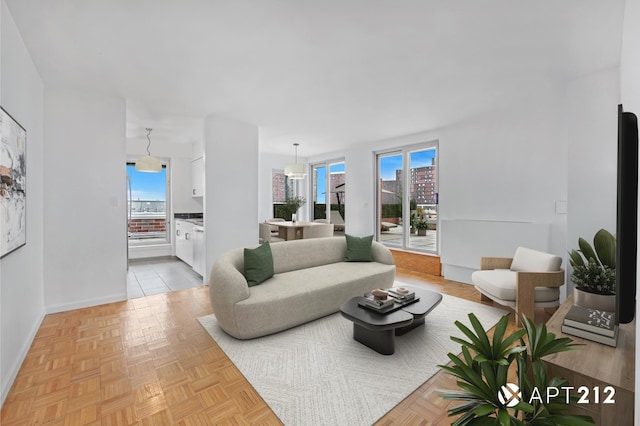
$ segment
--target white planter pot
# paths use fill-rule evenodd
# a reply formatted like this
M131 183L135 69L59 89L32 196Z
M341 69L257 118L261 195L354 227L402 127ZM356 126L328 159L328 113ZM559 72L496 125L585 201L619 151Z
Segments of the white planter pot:
M616 299L616 295L603 295L586 292L576 288L574 291L574 304L585 307L595 309L611 312L615 312Z

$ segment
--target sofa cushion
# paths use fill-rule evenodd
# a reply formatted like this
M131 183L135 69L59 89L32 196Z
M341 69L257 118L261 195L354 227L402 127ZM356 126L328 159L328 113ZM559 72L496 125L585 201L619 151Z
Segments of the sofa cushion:
M268 241L254 249L244 248L244 273L248 286L251 287L259 284L272 277L274 274L273 258L269 242Z
M495 298L507 301L516 301L516 271L500 269L494 270L485 270L477 271L472 274L472 280L477 287ZM559 296L559 289L556 287L535 287L535 302L550 302L558 300Z
M372 251L371 247L372 245L373 235L364 237L357 237L345 234L347 249L346 262L372 262Z
M522 247L518 247L514 256L510 270L515 271L542 272L548 272L559 271L562 263L562 258L558 256Z

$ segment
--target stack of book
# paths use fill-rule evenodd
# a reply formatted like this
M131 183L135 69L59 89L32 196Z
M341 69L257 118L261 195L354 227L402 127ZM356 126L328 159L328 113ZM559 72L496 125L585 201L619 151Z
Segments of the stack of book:
M563 333L583 338L614 347L617 346L618 326L615 322L615 313L573 305L565 317L561 329Z
M415 299L415 292L410 291L405 288L389 288L385 290L387 291L391 297L401 302L408 302Z
M375 300L373 296L369 293L364 296L364 304L370 307L375 309L382 310L389 307L394 305L395 300L390 297L385 300Z

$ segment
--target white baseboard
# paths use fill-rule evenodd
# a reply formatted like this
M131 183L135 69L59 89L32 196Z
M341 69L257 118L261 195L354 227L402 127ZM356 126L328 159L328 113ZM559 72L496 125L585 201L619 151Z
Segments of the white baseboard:
M157 245L152 245L130 246L129 249L129 259L135 259L148 258L168 256L172 256L172 246L169 244L159 244Z
M442 274L446 279L458 282L469 284L473 284L471 279L471 275L476 269L459 266L454 265L442 264Z
M127 300L127 292L102 298L79 301L67 304L52 305L46 307L46 313L49 314L61 312L95 306L116 302Z
M21 348L19 352L19 356L14 361L9 370L5 374L8 379L2 386L0 397L0 407L2 407L10 391L22 365L39 329L46 314L43 312L39 317Z

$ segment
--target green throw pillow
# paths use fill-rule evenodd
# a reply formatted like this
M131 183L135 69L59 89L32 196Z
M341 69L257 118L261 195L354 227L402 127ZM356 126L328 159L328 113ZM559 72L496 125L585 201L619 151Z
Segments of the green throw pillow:
M345 234L346 239L347 251L346 261L351 262L372 262L372 245L373 235L365 237L357 237Z
M267 242L254 249L244 248L244 274L249 287L257 285L272 277L274 275L274 271L272 253L269 242Z

